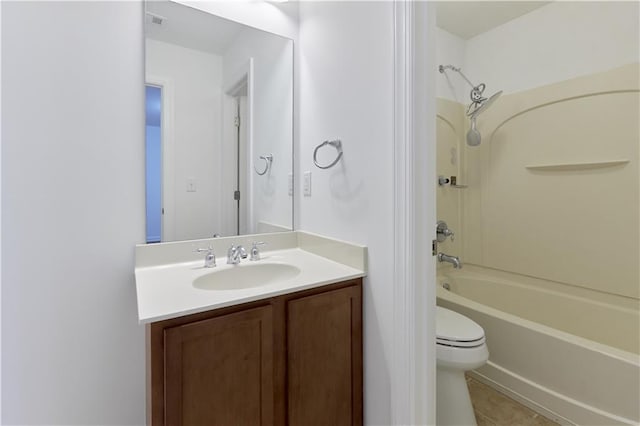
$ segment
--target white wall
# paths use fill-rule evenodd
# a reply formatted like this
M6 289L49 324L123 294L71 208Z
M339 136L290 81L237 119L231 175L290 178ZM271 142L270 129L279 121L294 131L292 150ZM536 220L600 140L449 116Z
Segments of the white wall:
M500 90L511 93L615 68L624 64L640 62L640 38L638 22L640 18L640 3L636 1L628 2L553 2L466 41L464 70L468 71L467 77L476 84L485 83L489 94Z
M163 241L182 240L203 238L220 232L221 226L219 199L220 199L222 119L222 58L216 55L146 38L146 74L170 80L173 88L172 153L165 161L170 161L172 166L172 182L166 189L174 194L164 199L165 219L169 215L174 219L165 221ZM196 192L187 192L187 179L196 179ZM168 229L167 222L173 225L172 229ZM167 198L173 201L172 205L167 202Z
M134 244L144 241L144 175L143 6L141 2L2 2L2 292L2 424L144 425L144 332L137 322L135 286L133 278Z
M253 80L252 143L248 172L253 190L251 206L253 222L249 224L249 232L257 233L257 223L262 221L288 228L292 227L292 198L288 194L288 174L293 171L292 151L293 143L293 43L287 39L251 30L244 30L228 48L223 58L224 87L228 87L241 68L253 57ZM260 170L265 164L259 157L273 154L273 163L270 171L260 177L254 170L254 166Z
M466 45L465 40L438 27L436 29L436 67L440 65L452 65L457 68L461 68L461 71L469 78L468 72L465 67L465 57ZM436 79L436 93L438 98L443 98L462 103L469 103L469 92L470 88L465 80L456 72L451 70L447 70L442 74L438 72Z
M300 40L297 51L300 71L300 148L298 176L304 171L312 171L312 195L305 198L299 186L296 194L301 200L300 229L367 245L369 249L369 273L364 285L365 424L387 425L391 423L390 368L393 337L393 201L393 120L394 8L392 2L300 2ZM332 169L320 170L313 165L312 155L314 147L328 138L341 138L344 151L343 159ZM324 162L334 155L329 147Z

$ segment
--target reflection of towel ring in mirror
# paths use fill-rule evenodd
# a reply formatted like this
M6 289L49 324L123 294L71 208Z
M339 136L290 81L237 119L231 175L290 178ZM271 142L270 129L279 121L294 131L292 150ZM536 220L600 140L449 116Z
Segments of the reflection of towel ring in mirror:
M313 154L313 160L315 165L319 168L323 169L327 169L333 167L341 158L343 154L341 140L338 139L330 141L329 140L325 141L316 147ZM326 166L318 164L317 159L317 153L319 149L325 145L329 145L335 147L338 152L338 156L336 158L333 162Z
M274 155L270 154L266 156L260 156L259 158L266 161L265 162L264 170L261 172L256 169L254 164L254 169L257 174L259 175L263 175L267 173L271 167L273 159L273 156Z

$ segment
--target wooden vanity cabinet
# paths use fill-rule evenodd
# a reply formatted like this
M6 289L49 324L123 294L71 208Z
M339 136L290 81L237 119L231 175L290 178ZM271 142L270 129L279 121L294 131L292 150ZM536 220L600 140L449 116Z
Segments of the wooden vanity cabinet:
M154 426L243 425L361 425L363 421L362 310L362 278L259 301L153 323L147 326L147 423Z
M268 305L164 329L165 379L165 425L251 424L273 424L273 387L273 352L272 309Z

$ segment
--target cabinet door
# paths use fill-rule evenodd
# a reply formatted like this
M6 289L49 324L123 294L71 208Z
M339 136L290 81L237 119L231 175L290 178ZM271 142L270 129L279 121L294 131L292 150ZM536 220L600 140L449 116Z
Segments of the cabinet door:
M362 425L362 339L361 286L353 286L288 301L287 307L288 421L290 425Z
M273 425L273 338L271 306L265 306L165 329L164 333L165 349L165 425L176 426L208 425Z

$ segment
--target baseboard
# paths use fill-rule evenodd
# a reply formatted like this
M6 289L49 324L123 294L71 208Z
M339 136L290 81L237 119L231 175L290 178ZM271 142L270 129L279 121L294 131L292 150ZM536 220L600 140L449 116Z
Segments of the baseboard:
M473 378L489 386L531 409L537 413L564 426L587 425L634 425L633 421L615 415L584 404L558 393L518 375L489 361L480 371L472 371L467 373Z

